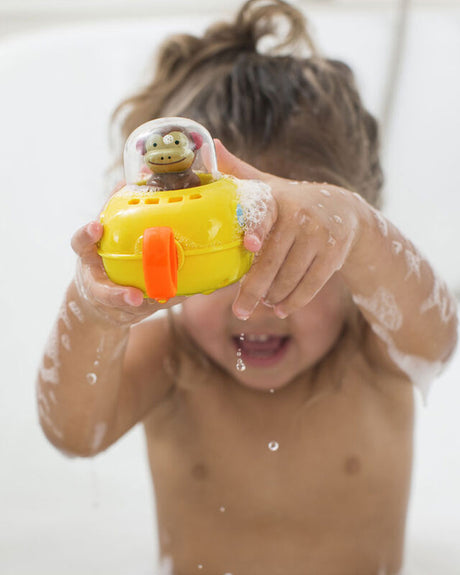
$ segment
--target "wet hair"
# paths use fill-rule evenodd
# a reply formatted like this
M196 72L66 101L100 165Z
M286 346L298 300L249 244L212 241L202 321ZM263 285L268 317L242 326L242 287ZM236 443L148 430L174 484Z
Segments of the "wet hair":
M119 128L124 139L141 123L162 116L184 116L200 122L233 153L261 169L280 176L336 184L358 192L375 206L379 206L383 178L379 158L378 126L376 120L364 107L357 89L352 69L343 62L323 57L315 46L303 13L283 0L249 0L240 9L234 21L214 24L200 36L181 34L170 37L159 47L153 80L136 94L122 102L114 112L113 121Z

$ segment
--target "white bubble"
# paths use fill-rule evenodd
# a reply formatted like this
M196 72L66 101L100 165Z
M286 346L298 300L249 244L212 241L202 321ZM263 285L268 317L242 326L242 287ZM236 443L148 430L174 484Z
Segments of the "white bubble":
M372 212L377 222L377 225L382 235L385 237L388 235L388 223L382 213L377 210L373 208Z
M328 237L327 245L331 246L335 246L336 245L336 241L334 237L330 234L329 235L329 239Z
M422 260L421 254L406 249L405 252L406 263L408 268L408 271L405 277L406 281L413 273L419 281L421 278L421 274L420 267Z
M68 334L62 334L61 339L62 346L68 351L72 350L71 349L70 338Z
M86 380L90 385L94 385L97 381L97 375L94 373L88 373L86 376Z
M279 449L279 445L278 442L274 441L272 441L268 444L268 448L272 451L277 451Z
M69 301L68 306L73 315L77 318L80 323L84 323L84 316L81 310L78 305L75 301Z

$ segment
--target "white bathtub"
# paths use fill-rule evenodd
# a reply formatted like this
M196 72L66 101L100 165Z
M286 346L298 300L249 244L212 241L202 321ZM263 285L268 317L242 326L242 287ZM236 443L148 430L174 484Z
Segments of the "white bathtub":
M95 216L104 199L103 172L109 160L106 142L107 119L114 105L139 83L155 42L170 31L201 29L204 23L193 18L181 21L108 22L25 35L0 43L0 150L2 279L0 293L4 329L1 338L3 375L0 390L0 571L2 575L153 574L157 550L153 501L141 430L136 428L107 452L92 460L68 460L48 445L38 426L34 398L35 372L48 331L75 263L68 241L74 229ZM459 59L435 58L458 48L460 25L459 12L428 14L422 10L417 16L417 33L410 28L408 57L386 151L388 174L388 212L427 253L455 289L460 285L459 257L460 231L456 219L460 206L458 154L460 79L452 80L450 69L459 70ZM427 409L418 404L416 461L407 535L407 567L412 575L454 575L460 573L460 434L457 427L460 398L460 354L434 386ZM311 13L323 49L353 63L368 106L377 114L380 110L393 16L387 11L338 13L317 8ZM430 55L428 77L420 61ZM427 40L434 32L436 39L429 46ZM421 199L414 210L414 196Z

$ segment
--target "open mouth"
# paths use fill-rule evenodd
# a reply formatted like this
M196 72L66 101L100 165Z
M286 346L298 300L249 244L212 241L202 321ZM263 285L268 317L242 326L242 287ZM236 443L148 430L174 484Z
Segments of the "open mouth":
M291 338L287 336L268 334L245 334L243 339L238 336L233 336L232 338L236 349L241 349L241 357L246 365L265 367L271 366L281 360L284 356L288 348Z

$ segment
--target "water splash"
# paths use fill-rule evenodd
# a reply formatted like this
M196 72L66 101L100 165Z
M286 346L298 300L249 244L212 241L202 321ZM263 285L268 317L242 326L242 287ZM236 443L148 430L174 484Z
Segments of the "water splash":
M240 343L240 344L237 349L236 356L237 356L236 365L236 369L241 372L246 370L246 366L242 358L242 351L241 347L243 340L244 342L245 334L241 333L239 337Z

